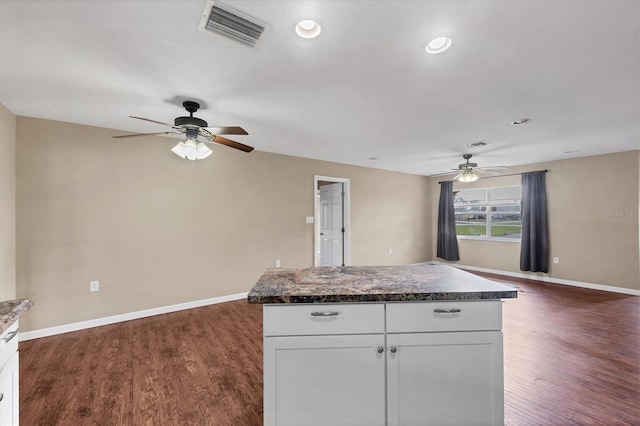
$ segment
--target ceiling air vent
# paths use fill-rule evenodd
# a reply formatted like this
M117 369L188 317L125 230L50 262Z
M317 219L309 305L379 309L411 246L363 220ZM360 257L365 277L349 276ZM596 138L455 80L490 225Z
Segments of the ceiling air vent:
M484 147L484 146L488 145L488 142L484 140L481 140L481 141L473 143L466 144L467 147L474 148Z
M206 31L219 34L253 48L261 39L265 31L267 24L219 2L210 0L205 3L205 8L200 23L199 30Z

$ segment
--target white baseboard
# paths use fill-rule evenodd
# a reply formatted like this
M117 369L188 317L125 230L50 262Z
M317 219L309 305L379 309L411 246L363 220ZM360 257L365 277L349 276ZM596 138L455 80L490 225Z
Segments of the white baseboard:
M24 341L44 337L75 331L142 318L210 305L247 298L247 292L229 295L200 300L138 311L106 317L83 321L79 322L19 333L19 341Z
M539 281L584 288L611 292L631 295L640 296L640 290L630 289L621 287L617 287L599 284L554 278L549 276L536 273L512 272L478 267L474 266L455 264L445 263L457 268L489 273L508 276L512 277L529 279Z

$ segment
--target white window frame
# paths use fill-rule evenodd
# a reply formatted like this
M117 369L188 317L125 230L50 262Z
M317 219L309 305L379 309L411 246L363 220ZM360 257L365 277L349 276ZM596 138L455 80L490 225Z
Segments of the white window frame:
M495 189L508 188L519 188L521 193L521 185L511 185L491 187L475 188L467 188L471 190L485 190L485 199L484 203L473 205L479 207L484 207L484 213L486 218L485 229L485 236L463 235L457 235L457 238L464 239L488 241L497 241L517 243L521 243L521 237L517 239L513 238L495 237L491 236L492 212L491 207L516 204L512 202L504 203L493 203L491 199L491 191ZM468 206L468 204L459 204L455 203L455 197L454 199L454 208L464 206ZM521 203L521 197L518 198L518 203Z

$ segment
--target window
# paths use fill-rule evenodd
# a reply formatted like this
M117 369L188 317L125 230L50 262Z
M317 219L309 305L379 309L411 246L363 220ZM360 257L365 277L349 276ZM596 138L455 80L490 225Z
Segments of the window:
M510 241L519 241L521 236L521 226L520 185L516 186L470 189L454 191L454 204L456 224L456 232L459 237L464 238Z

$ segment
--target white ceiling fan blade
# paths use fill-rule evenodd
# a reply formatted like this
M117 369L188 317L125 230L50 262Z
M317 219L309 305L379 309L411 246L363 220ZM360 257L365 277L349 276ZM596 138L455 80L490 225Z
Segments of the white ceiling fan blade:
M488 167L483 167L480 169L485 170L508 170L509 168L510 167L502 166L492 166Z
M431 177L436 177L452 175L460 172L456 168L455 172L454 170L446 172L442 172L435 174L429 176Z
M479 169L474 173L484 176L498 176L502 175L502 172L498 171L481 169Z

